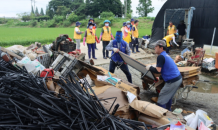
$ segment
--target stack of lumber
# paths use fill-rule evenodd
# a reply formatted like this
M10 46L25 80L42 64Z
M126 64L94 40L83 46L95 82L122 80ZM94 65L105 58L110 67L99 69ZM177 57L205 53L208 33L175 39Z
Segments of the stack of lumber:
M179 70L183 78L183 86L181 87L186 87L184 86L192 84L194 80L199 80L199 76L197 75L201 74L200 67L178 67Z
M198 80L199 80L199 74L201 74L200 67L178 67L179 70L183 78L183 85L182 83L181 87L186 87L184 86L189 85L193 84L193 81ZM163 80L158 81L160 82L155 83L155 87L159 90L161 90L165 83ZM154 62L152 65L156 65Z
M178 67L179 70L183 78L183 79L187 79L188 78L193 77L200 74L201 72L200 71L200 67Z

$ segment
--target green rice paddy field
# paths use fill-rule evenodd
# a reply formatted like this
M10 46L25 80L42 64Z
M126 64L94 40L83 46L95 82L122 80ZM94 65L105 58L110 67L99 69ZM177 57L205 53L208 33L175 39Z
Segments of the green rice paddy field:
M5 28L1 27L0 30L0 46L4 47L8 47L14 45L20 45L27 46L33 43L38 42L42 43L43 44L47 44L53 42L59 35L60 34L67 34L73 39L74 32L74 28ZM141 37L145 35L150 35L151 33L151 29L139 29L139 36ZM115 37L115 35L116 31L120 30L120 28L112 28L112 32ZM98 28L97 31L98 38L101 32L101 28ZM85 31L86 28L80 28L81 31Z

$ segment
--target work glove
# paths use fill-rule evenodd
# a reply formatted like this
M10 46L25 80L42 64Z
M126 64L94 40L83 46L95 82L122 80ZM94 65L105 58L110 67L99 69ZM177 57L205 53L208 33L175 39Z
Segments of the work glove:
M146 68L148 71L150 69L151 65L147 65Z
M177 46L178 47L179 47L178 43Z
M131 35L133 33L129 32L127 33Z
M117 48L113 48L113 51L116 53L120 52L119 51L119 49Z
M133 40L135 40L135 37L132 37Z

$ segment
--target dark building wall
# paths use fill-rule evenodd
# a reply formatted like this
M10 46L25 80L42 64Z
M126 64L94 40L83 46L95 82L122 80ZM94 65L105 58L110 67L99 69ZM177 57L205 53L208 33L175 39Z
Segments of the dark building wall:
M218 0L168 0L163 6L156 17L152 29L152 34L150 47L152 47L157 40L161 40L163 37L163 27L164 17L164 13L166 9L171 9L186 8L195 7L194 14L192 19L190 35L190 38L193 38L195 42L195 46L199 47L203 47L204 43L209 45L211 44L214 27L218 27ZM218 46L218 31L216 31L216 33L214 41L214 45Z

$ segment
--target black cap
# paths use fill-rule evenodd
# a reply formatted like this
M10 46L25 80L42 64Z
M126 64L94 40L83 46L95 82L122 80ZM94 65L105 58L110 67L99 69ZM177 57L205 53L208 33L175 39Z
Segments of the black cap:
M93 25L94 27L95 24L91 22L90 23L89 21L88 26Z

